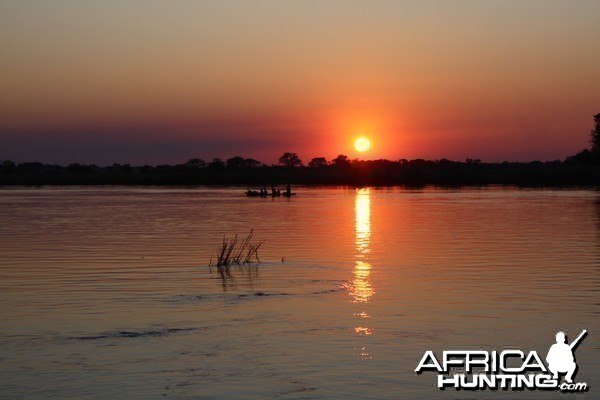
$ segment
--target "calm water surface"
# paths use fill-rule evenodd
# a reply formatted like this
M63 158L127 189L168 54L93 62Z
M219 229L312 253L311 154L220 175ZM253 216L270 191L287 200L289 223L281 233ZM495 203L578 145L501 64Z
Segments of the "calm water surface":
M571 339L585 327L590 332L575 352L580 369L576 380L587 382L591 390L576 398L598 398L600 387L600 261L600 194L592 190L521 190L506 188L446 190L438 189L409 190L398 188L300 188L295 199L262 199L242 197L242 189L85 188L0 189L0 398L114 399L348 399L573 398L567 394L540 392L485 392L437 391L434 373L413 374L424 350L521 348L545 355L557 330L565 330ZM260 265L233 269L231 278L223 279L207 265L223 234L246 234L251 228L263 243Z

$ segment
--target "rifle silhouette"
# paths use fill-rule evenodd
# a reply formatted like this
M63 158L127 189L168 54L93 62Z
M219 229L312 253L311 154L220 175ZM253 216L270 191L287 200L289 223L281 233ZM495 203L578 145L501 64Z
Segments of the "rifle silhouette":
M573 349L577 346L578 342L587 334L587 330L585 329L584 329L575 340L572 341L569 345L570 348Z

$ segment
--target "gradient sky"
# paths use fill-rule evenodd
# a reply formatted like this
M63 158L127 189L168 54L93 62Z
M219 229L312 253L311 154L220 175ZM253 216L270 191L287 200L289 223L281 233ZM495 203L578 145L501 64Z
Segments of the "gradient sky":
M410 1L50 1L0 1L0 159L59 163L136 164L179 163L193 157L208 159L241 155L272 164L285 151L297 152L305 162L320 155L330 159L341 153L358 157L351 144L360 133L373 139L372 150L362 158L415 158L463 160L468 157L488 161L561 159L587 147L593 114L600 112L600 2L596 0Z

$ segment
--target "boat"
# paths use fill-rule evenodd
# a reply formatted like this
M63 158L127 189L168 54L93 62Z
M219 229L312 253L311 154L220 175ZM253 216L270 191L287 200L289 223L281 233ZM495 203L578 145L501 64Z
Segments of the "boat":
M250 190L250 189L245 192L246 196L251 197L267 197L268 195L266 193L254 190Z
M296 195L296 193L289 193L286 191L281 192L283 191L278 190L274 192L268 193L270 192L262 192L258 190L256 190L248 189L245 193L247 197L264 197L262 198L271 197L288 197L288 198Z

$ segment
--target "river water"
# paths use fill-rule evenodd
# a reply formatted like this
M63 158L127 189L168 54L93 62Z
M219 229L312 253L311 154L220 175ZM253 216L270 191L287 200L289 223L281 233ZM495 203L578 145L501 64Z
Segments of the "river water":
M499 187L455 189L356 188L297 188L294 198L245 198L242 188L198 188L76 187L72 188L9 188L0 190L0 397L10 399L377 399L566 398L572 395L540 391L441 391L436 388L437 372L413 372L426 349L441 355L443 350L535 350L544 358L558 330L564 330L571 341L583 328L589 331L574 353L579 367L575 381L588 383L589 390L576 398L597 398L600 387L600 194L593 190L529 190ZM263 241L260 264L233 268L223 277L207 264L225 234L245 236L253 229L255 239Z

